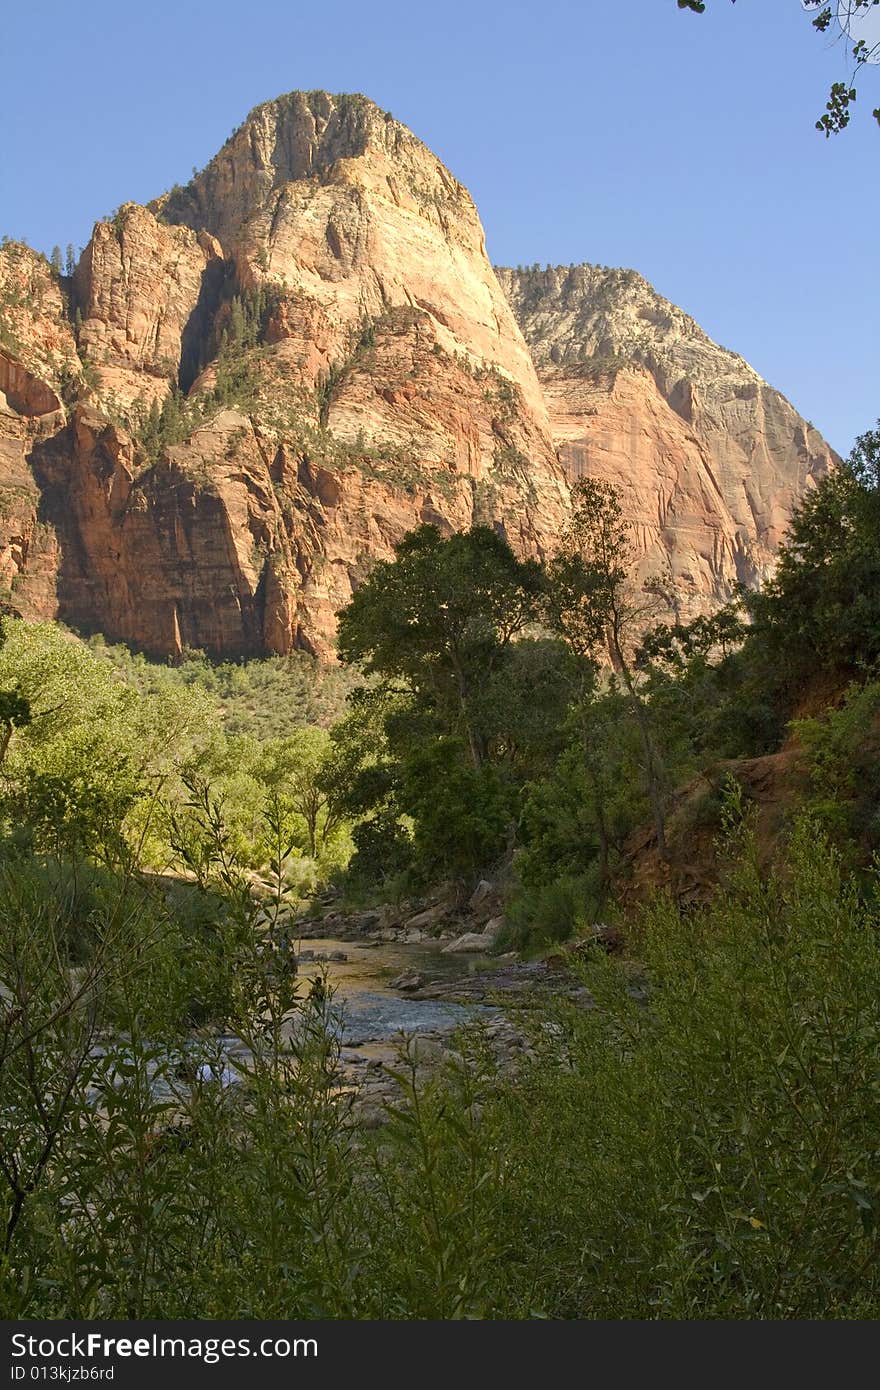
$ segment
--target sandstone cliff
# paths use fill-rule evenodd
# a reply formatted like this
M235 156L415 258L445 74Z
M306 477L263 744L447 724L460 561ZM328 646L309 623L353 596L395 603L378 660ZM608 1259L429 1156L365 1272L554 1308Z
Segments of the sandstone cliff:
M668 577L682 617L692 615L728 598L736 582L755 584L768 574L798 498L835 463L835 456L818 433L740 357L714 343L687 314L661 297L637 272L586 266L497 271L534 357L550 414L552 435L570 481L584 475L608 480L619 486L642 560L642 573Z
M409 130L362 96L295 92L257 108L192 184L156 202L155 209L167 220L212 233L234 259L242 284L266 281L280 289L280 303L272 337L289 339L305 380L313 385L319 372L346 357L353 330L401 305L428 315L442 351L462 354L475 366L494 365L515 384L538 422L547 420L532 361L487 258L481 219L468 192Z
M220 244L203 231L199 236L185 228L166 226L145 208L125 203L110 222L99 222L73 276L72 292L79 319L78 345L83 357L96 364L100 392L124 410L139 398L163 400L172 382L186 373L198 356L198 341L209 332L226 272Z
M647 568L670 572L683 609L712 606L738 577L751 582L766 571L798 495L829 464L830 452L773 390L636 277L583 269L532 274L491 270L477 210L466 190L411 132L362 97L294 93L257 108L201 173L146 208L129 203L96 229L72 279L55 279L42 257L10 244L0 249L0 599L23 616L55 616L166 655L191 645L224 655L331 649L336 612L371 565L419 521L454 529L480 521L496 526L522 554L551 552L568 510L567 480L585 470L621 483Z

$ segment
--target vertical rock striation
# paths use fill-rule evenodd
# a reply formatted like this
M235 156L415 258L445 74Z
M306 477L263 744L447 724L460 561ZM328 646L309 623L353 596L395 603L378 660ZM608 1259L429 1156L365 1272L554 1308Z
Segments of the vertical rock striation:
M643 573L668 577L682 616L691 616L729 598L736 583L756 584L769 573L799 497L838 461L818 432L740 357L714 343L688 315L661 297L637 272L586 266L497 271L531 350L548 405L553 439L569 480L590 475L618 485L640 554Z

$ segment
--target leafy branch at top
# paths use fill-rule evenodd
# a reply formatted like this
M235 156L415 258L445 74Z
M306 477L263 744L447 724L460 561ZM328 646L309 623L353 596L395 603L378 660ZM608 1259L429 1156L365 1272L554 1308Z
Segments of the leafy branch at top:
M824 133L826 138L845 129L851 121L851 108L857 98L857 90L854 84L856 76L865 65L878 59L878 44L871 45L863 38L858 38L852 48L853 69L846 80L834 82L831 86L825 111L816 122L816 129ZM827 34L835 18L832 5L824 5L810 22L819 34ZM863 18L871 8L880 4L880 0L850 0L844 19ZM705 13L707 6L706 0L677 0L677 7L701 14ZM880 126L880 106L871 111L874 118ZM840 21L842 34L848 33L842 17ZM822 0L816 0L811 8L818 9Z

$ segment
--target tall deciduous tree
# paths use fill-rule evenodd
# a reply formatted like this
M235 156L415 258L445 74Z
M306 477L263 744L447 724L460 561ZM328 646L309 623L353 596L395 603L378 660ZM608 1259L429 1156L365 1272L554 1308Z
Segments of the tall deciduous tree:
M573 487L573 512L559 551L547 568L546 614L551 625L583 659L592 656L603 644L626 691L642 742L647 787L651 802L660 857L667 858L661 764L632 657L633 643L643 625L656 608L656 599L646 591L637 591L630 577L634 557L629 531L616 489L609 483L584 478Z
M479 768L486 759L486 738L477 713L482 695L501 664L514 637L536 616L541 582L540 568L534 561L519 561L504 540L488 527L479 527L444 538L434 526L423 526L405 537L397 548L395 561L379 563L339 617L339 651L344 661L361 663L368 673L405 682L449 734L459 734L466 740L474 768Z
M748 645L770 647L777 656L782 652L792 676L799 679L824 668L844 673L868 669L880 659L880 421L877 428L859 437L847 466L832 473L805 496L795 516L773 576L760 591L745 597L755 623Z

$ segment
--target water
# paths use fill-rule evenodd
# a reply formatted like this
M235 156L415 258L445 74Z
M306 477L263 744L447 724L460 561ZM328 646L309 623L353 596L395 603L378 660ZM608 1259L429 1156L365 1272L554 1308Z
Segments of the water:
M389 981L404 971L416 971L428 985L459 977L497 964L487 956L442 955L442 943L433 940L416 944L342 942L329 938L309 940L303 948L321 956L340 951L348 956L345 962L302 962L298 970L303 981L311 981L324 973L334 993L333 1012L342 1016L341 1042L352 1048L364 1042L377 1042L395 1038L401 1033L411 1034L450 1030L485 1010L465 1005L409 998L389 988Z
M337 952L345 953L346 961L305 961L298 967L304 998L312 981L323 977L333 994L326 1016L328 1029L339 1039L345 1064L364 1063L367 1059L391 1060L401 1035L449 1032L477 1016L490 1016L498 1011L478 1005L412 999L390 988L390 981L404 971L417 971L428 985L456 978L494 966L491 958L442 954L442 943L433 940L422 943L350 943L330 938L309 940L302 948L324 956ZM251 1055L241 1039L233 1035L217 1035L211 1040L195 1039L186 1047L187 1073L172 1084L157 1061L148 1064L152 1090L157 1099L171 1100L185 1092L196 1075L203 1082L216 1083L224 1089L237 1086L248 1068ZM98 1045L94 1055L102 1055L106 1049ZM113 1084L123 1084L120 1076Z

